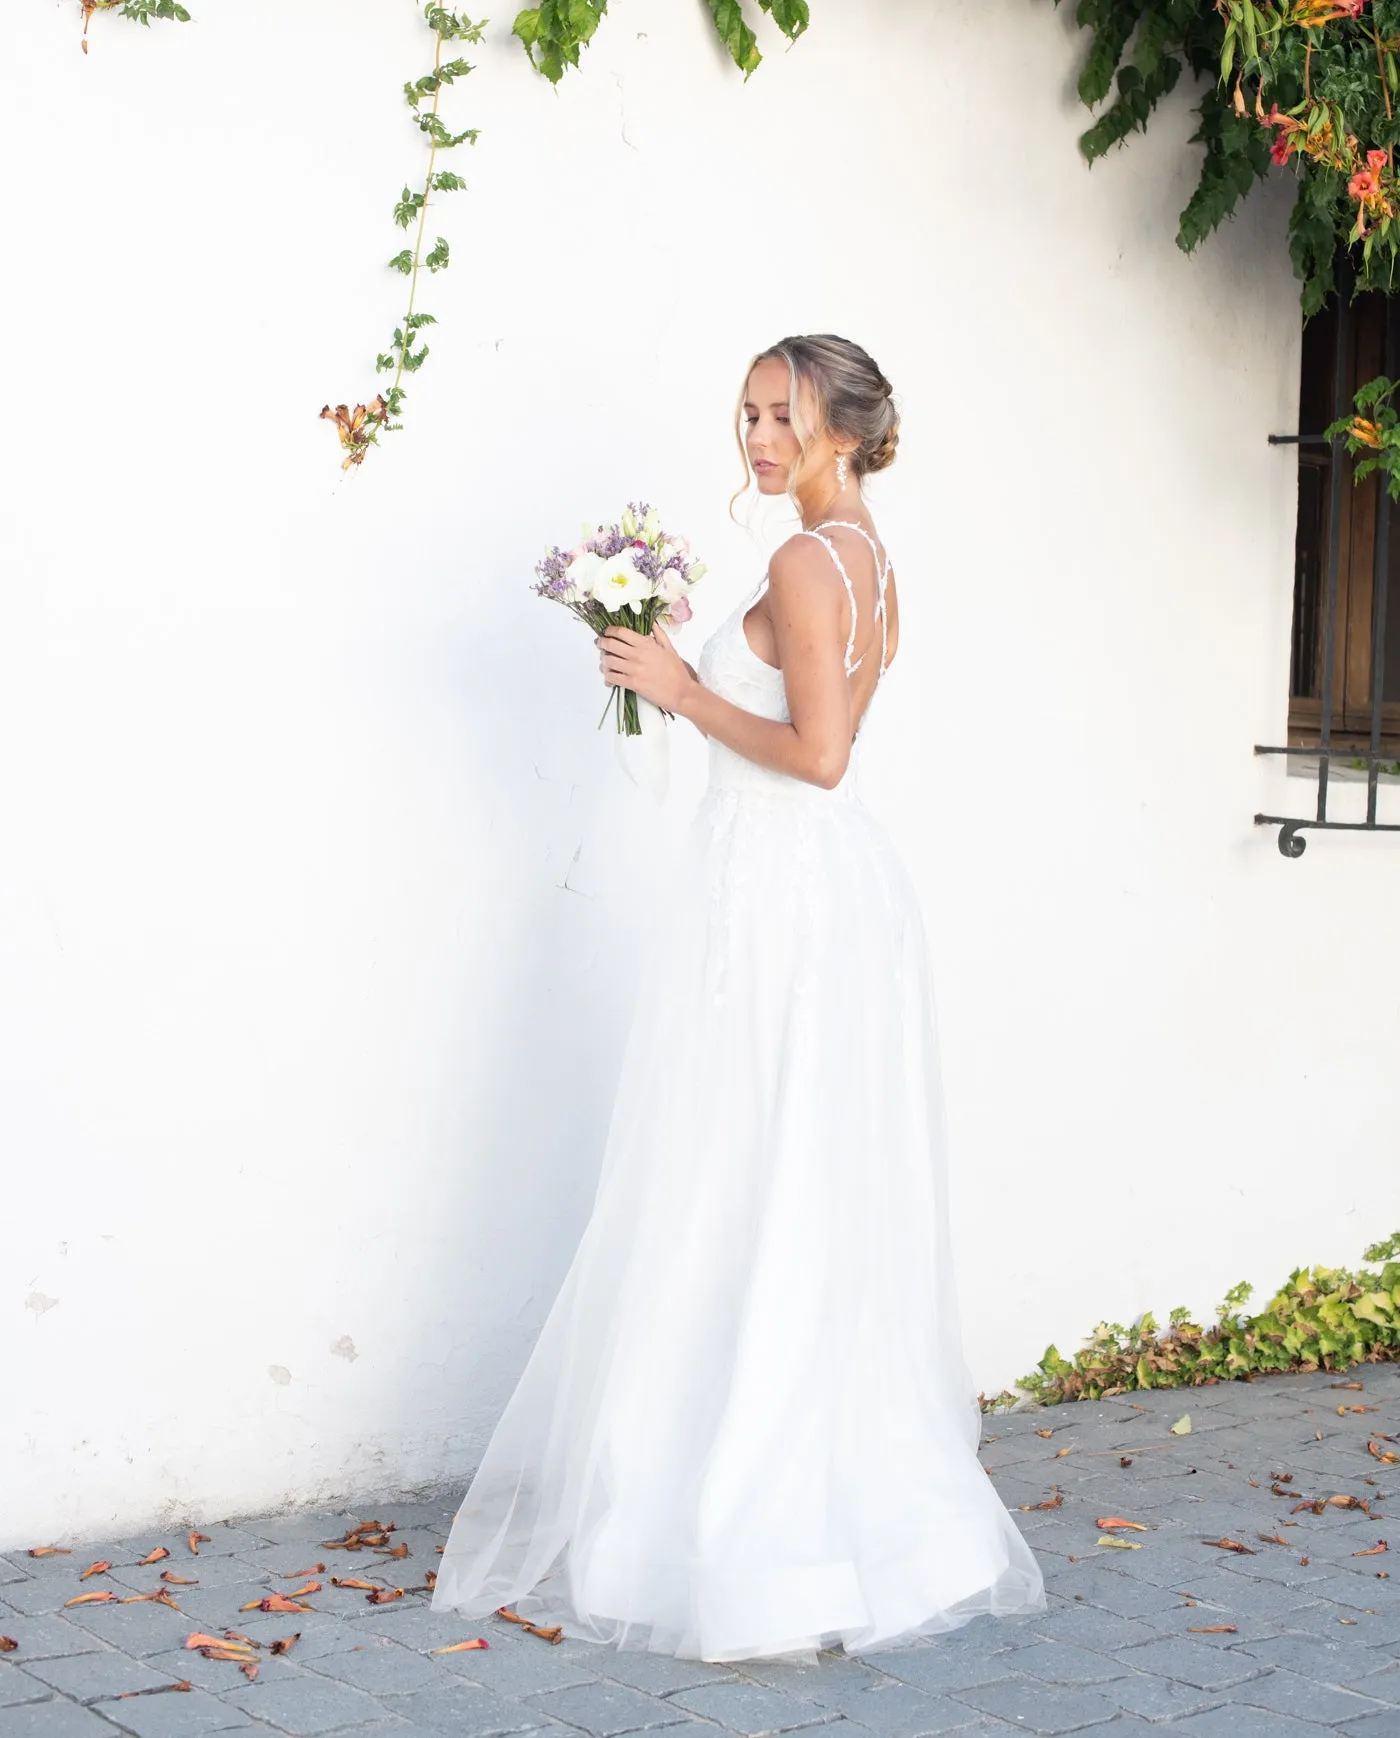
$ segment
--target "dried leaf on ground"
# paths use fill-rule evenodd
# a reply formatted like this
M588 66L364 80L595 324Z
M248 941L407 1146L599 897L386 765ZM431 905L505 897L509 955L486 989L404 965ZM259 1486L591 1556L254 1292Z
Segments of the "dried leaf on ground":
M6 1653L14 1651L18 1648L19 1644L15 1639L4 1635L0 1635L0 1653Z
M1253 1549L1243 1544L1243 1542L1225 1537L1215 1539L1205 1539L1200 1542L1207 1545L1240 1554L1257 1554Z
M1020 1511L1025 1512L1056 1509L1063 1504L1063 1493L1055 1488L1054 1496L1036 1504L1018 1505Z
M1096 1542L1100 1546L1104 1546L1116 1548L1137 1550L1142 1548L1141 1542L1122 1539L1113 1534L1105 1534L1100 1536Z
M1183 1415L1177 1422L1170 1426L1171 1433L1175 1435L1181 1435L1189 1433L1191 1429L1191 1421L1189 1413Z
M120 1693L119 1699L127 1699L132 1697L159 1694L173 1691L180 1692L187 1692L192 1690L194 1686L190 1680L179 1680L167 1684L154 1686L139 1690L134 1690Z
M268 1651L274 1655L286 1655L300 1638L301 1632L296 1632L290 1636L275 1640L268 1645Z
M1238 1626L1234 1624L1222 1624L1207 1626L1187 1626L1187 1633L1219 1634L1224 1633L1237 1633Z

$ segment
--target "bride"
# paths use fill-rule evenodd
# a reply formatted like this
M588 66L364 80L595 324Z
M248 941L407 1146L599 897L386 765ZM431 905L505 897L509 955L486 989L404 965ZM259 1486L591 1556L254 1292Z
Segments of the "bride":
M715 632L692 670L666 637L610 628L599 640L602 675L692 722L709 740L709 783L691 826L686 886L666 892L673 925L648 941L648 966L627 1046L591 1217L560 1291L456 1515L437 1576L431 1609L479 1617L503 1605L574 1638L710 1661L873 1652L991 1615L1045 1610L1041 1570L977 1460L981 1416L961 1346L950 1252L944 1125L926 942L913 886L854 784L862 721L901 640L893 573L862 494L862 479L893 461L899 425L889 383L864 349L836 336L790 337L755 358L744 384L741 440L760 493L792 497L803 527L777 550L757 591Z

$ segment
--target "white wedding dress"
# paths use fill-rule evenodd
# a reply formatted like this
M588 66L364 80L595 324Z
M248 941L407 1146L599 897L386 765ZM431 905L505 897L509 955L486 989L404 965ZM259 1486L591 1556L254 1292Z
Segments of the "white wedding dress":
M648 970L628 1041L592 1213L557 1299L457 1512L437 1575L431 1609L480 1617L503 1605L576 1638L710 1661L873 1651L956 1627L977 1615L1041 1612L1046 1600L1039 1566L976 1458L981 1418L960 1343L949 1245L945 1148L937 1044L925 939L915 893L885 834L855 792L859 738L846 777L830 790L764 769L711 740L709 783L690 829L689 890L666 892L674 927L648 936ZM763 585L705 643L698 669L705 686L763 718L788 719L783 676L750 649L742 622ZM854 649L856 596L833 544L818 529L850 593ZM883 675L885 562L879 581Z

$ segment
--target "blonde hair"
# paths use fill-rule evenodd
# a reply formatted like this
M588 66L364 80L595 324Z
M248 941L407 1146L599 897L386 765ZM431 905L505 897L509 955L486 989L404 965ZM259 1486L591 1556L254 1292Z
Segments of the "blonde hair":
M817 436L829 431L859 442L849 460L858 479L885 468L894 461L899 435L899 414L893 401L891 385L868 352L850 340L831 334L788 336L754 356L745 374L736 416L736 435L745 469L745 481L731 499L730 510L752 480L742 428L747 387L754 368L766 361L784 361L789 368L789 417L802 448L788 476L788 494ZM804 384L811 392L816 419L815 428L804 428L798 390Z

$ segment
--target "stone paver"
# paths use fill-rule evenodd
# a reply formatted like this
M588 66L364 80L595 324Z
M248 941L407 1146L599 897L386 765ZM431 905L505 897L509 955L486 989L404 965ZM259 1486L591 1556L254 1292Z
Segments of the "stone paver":
M245 1732L296 1738L617 1738L644 1731L665 1738L765 1738L781 1732L816 1738L1004 1738L1010 1733L1172 1734L1174 1738L1400 1738L1400 1590L1375 1544L1399 1527L1400 1473L1366 1452L1372 1431L1400 1435L1400 1366L1386 1365L1014 1411L985 1420L982 1457L1046 1573L1047 1612L1032 1618L978 1619L959 1630L863 1655L709 1663L565 1640L556 1647L497 1616L472 1621L432 1612L422 1591L373 1607L359 1590L332 1587L333 1575L415 1590L435 1564L461 1492L306 1514L202 1522L198 1554L188 1549L187 1525L112 1541L72 1541L71 1555L35 1559L13 1547L0 1556L0 1631L19 1645L0 1657L0 1738L230 1738ZM183 1645L190 1632L234 1629L262 1644L256 1681ZM391 1521L408 1557L331 1551L327 1544L367 1519ZM321 1582L307 1612L267 1614L237 1607L297 1585L296 1576ZM1117 1532L1138 1549L1103 1546L1099 1517L1135 1519L1147 1530ZM159 1589L161 1568L193 1582L169 1588L178 1610L127 1596ZM106 1588L118 1601L66 1607L76 1592ZM430 1651L479 1634L491 1646L447 1655ZM79 1584L80 1571L101 1558L114 1567ZM131 1695L184 1678L194 1689ZM1338 1494L1365 1501L1370 1512L1325 1501ZM163 1545L171 1556L143 1566L139 1559ZM1173 1436L1170 1426L1189 1412L1191 1432ZM1057 1490L1057 1508L1034 1508ZM266 1649L295 1636L284 1655ZM1233 1539L1245 1552L1205 1542Z

